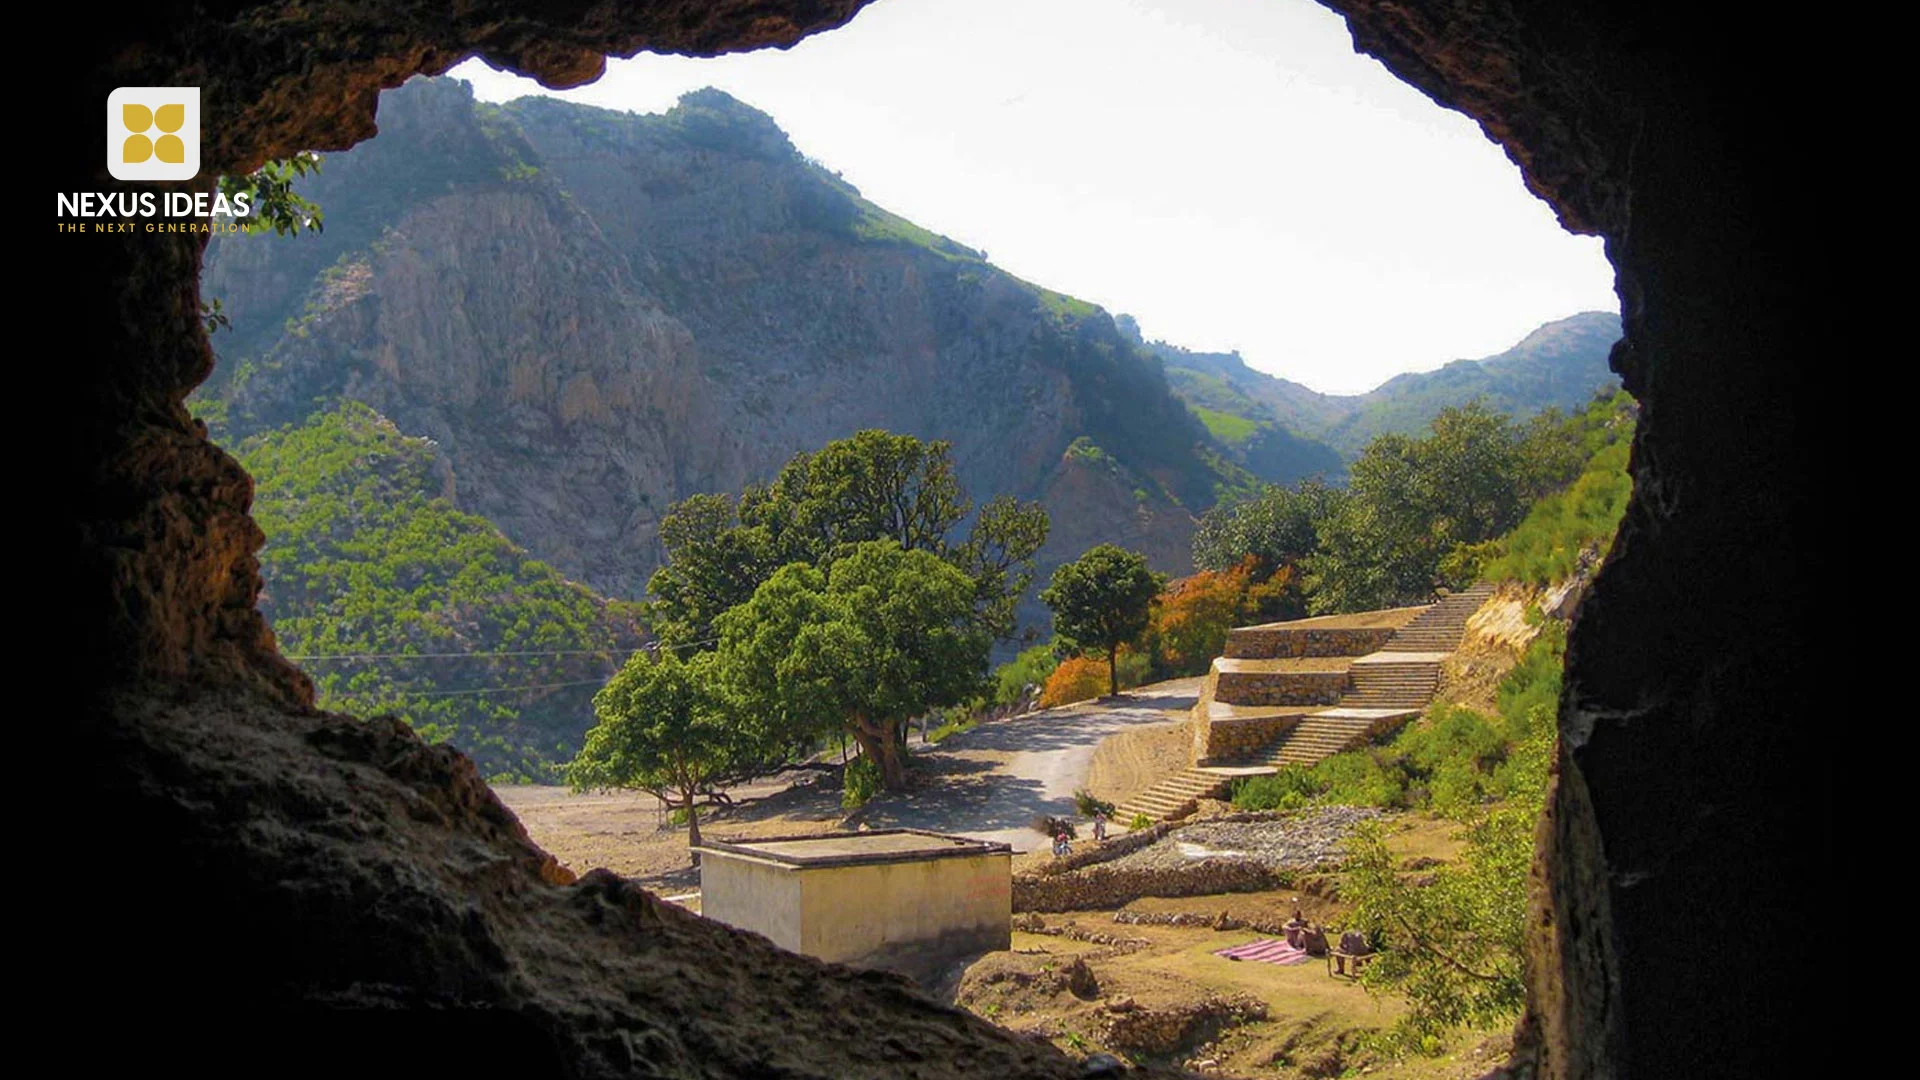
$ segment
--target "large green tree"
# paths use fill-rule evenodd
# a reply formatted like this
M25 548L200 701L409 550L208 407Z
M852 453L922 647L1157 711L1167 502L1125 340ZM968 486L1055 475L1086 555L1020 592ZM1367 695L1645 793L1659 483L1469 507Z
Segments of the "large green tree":
M1224 572L1238 567L1250 556L1254 561L1253 576L1263 579L1284 566L1299 565L1319 547L1319 525L1336 509L1346 493L1312 478L1293 488L1275 484L1266 485L1250 498L1222 503L1202 515L1191 546L1197 569Z
M1525 513L1529 472L1552 472L1553 466L1531 471L1523 446L1523 432L1507 417L1477 402L1440 412L1424 437L1384 434L1371 441L1351 469L1348 493L1319 524L1320 550L1307 562L1311 609L1320 612L1355 611L1427 600L1436 586L1442 559L1459 546L1481 544L1510 530Z
M576 790L638 789L652 793L670 809L687 811L690 848L699 845L698 802L715 794L718 785L746 758L758 756L752 729L738 722L740 711L727 695L717 656L705 653L683 662L666 649L657 659L645 651L637 652L592 700L597 725L589 731L584 746L567 769L567 781Z
M879 768L884 786L897 790L906 780L905 733L908 721L933 709L961 703L982 690L992 638L977 616L975 580L930 551L905 549L890 538L858 543L845 550L825 569L803 562L781 567L748 600L718 618L719 654L747 703L791 732L813 737L844 730Z
M889 538L903 550L926 551L962 571L973 582L975 619L995 639L1012 634L1015 604L1032 582L1034 556L1048 537L1048 519L1041 506L1002 496L976 508L956 480L950 445L874 429L792 458L770 483L748 486L736 501L717 495L697 495L672 506L662 523L661 536L668 560L650 581L655 627L664 639L683 644L710 644L718 615L743 602L780 567L797 561L825 568L852 545ZM963 537L956 532L971 517L972 524Z
M1117 655L1121 646L1140 637L1150 623L1152 603L1165 585L1165 578L1151 570L1144 556L1108 543L1094 546L1076 560L1058 567L1040 598L1053 611L1055 634L1084 651L1103 653L1108 663L1110 693L1118 693Z

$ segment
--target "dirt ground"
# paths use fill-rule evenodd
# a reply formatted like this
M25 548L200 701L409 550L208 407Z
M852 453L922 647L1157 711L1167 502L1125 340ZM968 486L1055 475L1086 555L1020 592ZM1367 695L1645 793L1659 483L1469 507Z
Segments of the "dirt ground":
M1193 736L1191 722L1179 722L1125 731L1107 738L1095 750L1086 781L1087 790L1099 798L1117 805L1126 802L1162 779L1182 769L1188 764Z
M1482 1075L1503 1057L1507 1043L1506 1031L1467 1031L1436 1055L1395 1062L1377 1059L1361 1045L1365 1034L1391 1026L1404 1011L1396 999L1372 996L1352 981L1330 976L1321 958L1287 966L1226 960L1215 952L1266 937L1258 931L1118 923L1112 910L1045 914L1041 932L1016 931L1011 950L983 956L940 988L945 998L1002 1026L1044 1037L1075 1053L1105 1050L1144 1062L1180 1065L1206 1075L1229 1077L1320 1078L1363 1075L1391 1080L1461 1080ZM1284 921L1297 905L1312 923L1339 924L1338 875L1314 875L1288 890L1180 898L1144 898L1125 905L1124 911L1268 921ZM1422 815L1403 815L1391 822L1389 846L1409 869L1456 856L1459 846L1457 825Z
M576 794L561 786L496 786L494 790L521 820L534 841L578 874L601 866L640 881L644 886L671 897L698 888L698 873L691 867L686 826L671 826L662 807L652 796L637 792ZM704 837L799 835L834 831L844 817L836 784L818 782L818 773L791 773L730 791L733 807L702 807L701 824Z

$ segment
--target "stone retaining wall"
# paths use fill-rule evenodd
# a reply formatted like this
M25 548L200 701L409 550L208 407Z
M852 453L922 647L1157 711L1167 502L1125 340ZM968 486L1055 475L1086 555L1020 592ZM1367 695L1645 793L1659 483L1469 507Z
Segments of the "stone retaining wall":
M1299 723L1302 714L1213 721L1207 724L1197 752L1200 765L1210 762L1242 760L1270 745L1284 733Z
M1267 659L1276 658L1360 656L1376 651L1383 647L1396 631L1391 628L1290 628L1276 626L1239 628L1231 630L1222 655L1231 658Z
M1348 672L1283 672L1217 671L1213 674L1216 700L1240 705L1335 705L1351 687Z

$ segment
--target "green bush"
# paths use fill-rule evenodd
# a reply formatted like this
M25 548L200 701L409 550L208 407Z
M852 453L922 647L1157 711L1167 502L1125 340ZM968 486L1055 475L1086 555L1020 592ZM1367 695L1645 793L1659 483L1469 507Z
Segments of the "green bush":
M1143 685L1152 681L1152 659L1148 651L1123 648L1118 655L1117 666L1120 684L1123 689Z
M1578 568L1583 550L1605 555L1622 517L1633 484L1627 470L1634 427L1631 399L1623 393L1607 401L1596 403L1583 419L1590 458L1581 474L1565 489L1547 495L1532 506L1523 520L1499 542L1499 553L1486 561L1480 576L1487 580L1520 582L1543 586L1569 578Z
M1096 814L1103 814L1111 819L1116 810L1114 804L1098 799L1085 789L1078 789L1072 794L1077 813L1084 817L1090 818Z
M1231 797L1232 804L1238 809L1251 811L1296 809L1309 805L1326 789L1316 781L1309 766L1289 765L1272 775L1247 777L1236 784Z
M1019 700L1029 686L1043 686L1059 662L1051 644L1041 644L1024 650L1013 659L995 669L993 701L996 705L1009 705Z
M1392 753L1361 750L1334 755L1313 766L1313 780L1324 788L1319 801L1329 804L1383 807L1401 806L1407 804L1406 776Z
M843 809L853 809L864 805L878 793L881 787L881 775L878 767L869 757L861 756L849 763L843 771L843 791L841 803Z
M1128 824L1129 831L1139 831L1152 828L1154 822L1144 813L1136 813Z

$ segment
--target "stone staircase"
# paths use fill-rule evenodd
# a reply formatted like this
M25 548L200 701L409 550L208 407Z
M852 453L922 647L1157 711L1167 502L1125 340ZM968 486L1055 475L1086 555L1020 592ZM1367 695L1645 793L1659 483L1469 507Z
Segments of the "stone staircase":
M1308 716L1273 744L1254 757L1249 763L1277 768L1289 765L1312 765L1323 759L1345 751L1370 739L1379 718L1367 715L1349 715L1345 710L1336 709Z
M1138 814L1156 822L1193 813L1199 799L1224 796L1235 777L1231 774L1217 773L1194 767L1189 767L1160 781L1147 790L1117 807L1114 820L1117 825L1128 826Z
M1127 826L1138 814L1156 822L1190 814L1200 798L1223 798L1237 777L1272 772L1289 765L1309 765L1384 737L1419 716L1437 691L1442 663L1463 639L1466 622L1494 592L1492 584L1480 584L1445 598L1414 615L1409 608L1356 616L1367 625L1339 624L1324 619L1234 629L1223 657L1216 660L1195 713L1196 723L1206 721L1204 750L1195 750L1199 763L1165 779L1117 808L1116 823ZM1406 619L1396 630L1381 628L1380 621ZM1320 657L1323 663L1289 658Z
M1438 658L1428 659L1429 654L1383 653L1372 656L1421 656L1421 659L1385 659L1363 658L1355 662L1349 670L1351 689L1338 700L1338 708L1423 708L1437 690L1441 660L1446 654L1435 654Z
M1495 592L1494 584L1482 582L1445 597L1401 629L1382 647L1382 651L1405 652L1450 653L1457 648L1463 636L1466 622Z

